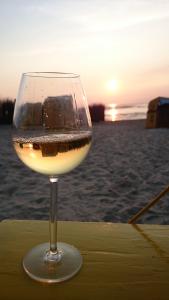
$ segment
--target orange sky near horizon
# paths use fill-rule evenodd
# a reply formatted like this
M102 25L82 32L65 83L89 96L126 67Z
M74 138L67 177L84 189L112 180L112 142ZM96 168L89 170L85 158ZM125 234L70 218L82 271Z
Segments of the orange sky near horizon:
M169 1L165 0L157 1L145 0L95 0L91 1L85 0L39 1L6 0L0 3L0 25L1 42L0 51L1 61L0 84L0 98L10 97L16 99L21 73L31 71L56 71L79 73L90 104L95 103L101 103L105 104L112 103L123 104L144 103L158 96L164 96L169 97L169 43L168 39L169 25ZM110 82L114 82L114 86L110 86Z

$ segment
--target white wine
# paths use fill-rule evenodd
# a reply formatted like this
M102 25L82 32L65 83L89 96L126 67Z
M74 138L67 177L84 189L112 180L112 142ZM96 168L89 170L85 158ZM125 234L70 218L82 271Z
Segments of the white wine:
M19 157L27 166L36 171L43 174L52 175L58 175L66 173L70 171L80 164L87 154L89 150L91 143L91 132L89 131L83 132L72 133L56 134L52 134L40 136L35 136L30 138L24 137L17 137L13 138L14 147Z

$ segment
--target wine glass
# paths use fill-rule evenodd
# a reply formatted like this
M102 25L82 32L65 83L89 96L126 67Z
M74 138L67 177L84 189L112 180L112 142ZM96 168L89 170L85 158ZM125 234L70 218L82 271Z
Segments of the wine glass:
M91 145L92 129L88 106L85 94L81 84L79 75L70 73L48 72L29 72L22 75L18 94L15 105L13 122L14 126L13 141L14 147L18 156L24 164L35 171L49 176L51 191L49 232L50 230L50 243L46 243L36 246L27 253L23 260L23 268L30 277L38 281L51 283L64 281L75 275L80 269L82 265L82 257L79 251L73 246L65 243L57 242L57 194L58 176L66 173L70 171L80 164L87 154Z

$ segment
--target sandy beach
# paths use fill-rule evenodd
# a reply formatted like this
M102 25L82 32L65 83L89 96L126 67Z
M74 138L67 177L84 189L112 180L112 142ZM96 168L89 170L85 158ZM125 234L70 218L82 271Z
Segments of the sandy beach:
M93 131L93 140L91 149L87 157L83 163L72 172L60 177L59 184L58 215L58 219L63 220L95 221L118 222L125 222L169 184L169 129L145 129L145 120L135 120L133 121L122 121L111 123L101 123L94 126ZM11 139L11 132L12 130L10 126L0 126L0 142L1 146L0 157L0 220L7 219L48 219L49 201L50 192L48 178L29 169L20 162L13 149ZM169 224L169 195L167 195L137 222L141 223Z

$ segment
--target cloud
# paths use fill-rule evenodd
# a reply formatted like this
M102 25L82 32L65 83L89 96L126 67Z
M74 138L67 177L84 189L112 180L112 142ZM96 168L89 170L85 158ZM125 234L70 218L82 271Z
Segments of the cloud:
M57 51L63 47L60 45L55 46L57 45L54 46L50 46L36 47L29 48L28 50L14 51L10 51L8 55L12 56L13 57L23 57L34 56L45 55L49 55L53 54Z
M119 30L137 25L145 24L149 22L162 20L168 18L169 18L169 1L165 8L162 4L153 6L154 2L148 1L147 2L141 1L120 1L118 2L114 1L110 2L106 0L107 5L100 6L95 10L91 9L90 12L82 13L78 15L72 16L70 14L70 21L75 23L81 28L85 31L90 32L103 32L110 31Z
M133 26L145 24L149 22L161 20L169 18L169 0L163 0L159 1L155 0L106 0L92 0L94 1L84 0L79 1L77 0L67 1L69 0L55 1L50 0L46 1L41 1L29 2L23 7L33 16L39 18L44 19L44 23L48 21L56 24L55 31L59 26L61 31L65 31L70 32L72 29L76 32L89 33L94 33L118 30L121 30Z

